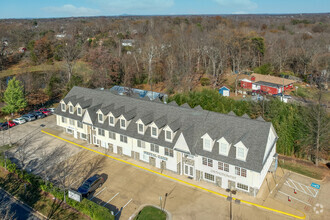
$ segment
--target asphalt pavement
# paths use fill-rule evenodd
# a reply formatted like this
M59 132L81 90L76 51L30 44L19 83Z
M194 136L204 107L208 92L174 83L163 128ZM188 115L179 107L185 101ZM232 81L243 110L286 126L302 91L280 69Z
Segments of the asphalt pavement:
M10 216L14 217L9 219L26 220L38 220L42 218L37 217L33 210L15 199L10 195L1 189L0 190L0 204L8 204L8 208L7 208L3 210L2 211L0 207L0 212L3 212L0 214L0 218L1 218L2 214L3 216L9 207L9 216Z

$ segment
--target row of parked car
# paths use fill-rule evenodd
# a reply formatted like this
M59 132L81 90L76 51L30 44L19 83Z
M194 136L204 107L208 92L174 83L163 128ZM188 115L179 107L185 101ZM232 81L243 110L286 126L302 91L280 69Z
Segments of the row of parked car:
M6 130L17 125L26 123L27 122L33 121L37 119L43 118L49 115L53 114L53 113L55 110L55 108L40 108L40 109L33 111L23 115L20 117L4 123L0 123L0 130Z

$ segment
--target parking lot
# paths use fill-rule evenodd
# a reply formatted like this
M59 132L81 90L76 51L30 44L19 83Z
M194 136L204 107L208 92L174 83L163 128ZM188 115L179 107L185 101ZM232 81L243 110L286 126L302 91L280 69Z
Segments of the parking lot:
M320 181L312 179L308 177L297 174L296 173L288 172L282 179L279 185L274 191L273 195L275 199L293 208L300 210L304 212L312 219L326 219L326 217L329 213L329 204L328 199L325 199L326 195L329 195L329 181ZM318 190L318 185L320 187Z
M143 170L132 166L94 153L45 134L41 133L41 129L52 129L57 135L102 152L107 153L104 148L97 148L87 144L83 141L74 139L69 135L64 133L55 126L55 116L51 116L28 123L6 130L4 134L0 134L6 137L5 141L9 141L8 132L11 131L11 141L17 141L22 144L25 143L25 139L31 140L26 144L27 150L26 168L32 172L44 175L50 180L61 186L77 189L84 180L95 174L99 174L104 176L105 180L104 184L88 197L89 199L109 209L115 214L117 219L128 219L139 210L141 206L148 204L160 206L161 202L165 209L169 211L174 219L218 219L229 218L229 202L224 198L216 195ZM233 203L233 215L235 219L256 219L252 217L257 215L262 219L283 219L283 215L244 204L237 204ZM287 206L286 196L282 193L276 192L275 199L283 203L283 207ZM280 191L287 194L292 193L290 187L282 184ZM12 158L19 158L20 153L16 148L10 151ZM212 185L204 185L222 193L223 190ZM292 201L289 205L295 207L296 201ZM310 202L306 198L296 197L304 201ZM295 181L299 181L296 177L292 176L290 178ZM133 160L130 158L121 157L125 160ZM324 194L318 193L316 199ZM305 205L299 209L304 211ZM314 206L316 201L312 201ZM297 203L297 207L302 205ZM272 207L280 209L281 207ZM113 156L118 157L115 153ZM252 196L249 200L253 200Z

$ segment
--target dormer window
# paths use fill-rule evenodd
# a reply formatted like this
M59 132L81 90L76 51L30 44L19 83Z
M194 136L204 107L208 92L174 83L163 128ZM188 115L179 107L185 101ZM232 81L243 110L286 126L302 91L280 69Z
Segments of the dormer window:
M157 133L159 133L157 131L157 127L151 127L151 136L157 138L158 137Z
M72 115L74 111L73 109L73 106L71 105L69 105L69 111Z
M248 152L248 148L246 148L244 144L241 141L239 142L236 144L235 143L236 151L236 159L244 161L246 161L246 159Z
M64 103L61 104L61 109L62 111L66 111L66 104Z
M165 139L168 141L172 141L172 131L167 130L166 132L165 130Z
M242 159L245 158L244 149L240 147L238 147L237 150L237 157L242 158Z
M82 111L81 107L78 107L77 110L77 115L81 116L82 115Z
M104 114L100 113L98 115L98 121L101 123L103 123L103 115Z
M229 146L225 143L220 143L220 154L227 154L227 148Z
M141 123L139 123L138 126L138 133L143 134L144 132L144 125Z
M207 138L204 138L203 142L203 146L204 150L211 151L211 140Z
M109 116L109 125L114 126L115 122L114 117L113 116Z
M121 119L120 122L120 126L122 129L126 129L126 120L125 119Z

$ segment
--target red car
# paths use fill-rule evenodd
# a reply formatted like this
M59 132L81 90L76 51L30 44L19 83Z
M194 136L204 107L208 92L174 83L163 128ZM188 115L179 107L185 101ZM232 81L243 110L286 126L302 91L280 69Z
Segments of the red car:
M3 125L3 126L7 126L7 128L9 124L9 128L14 127L16 124L12 121L7 121L9 122L5 122Z
M47 116L52 114L53 113L45 108L40 108L39 110L35 110L41 112Z

